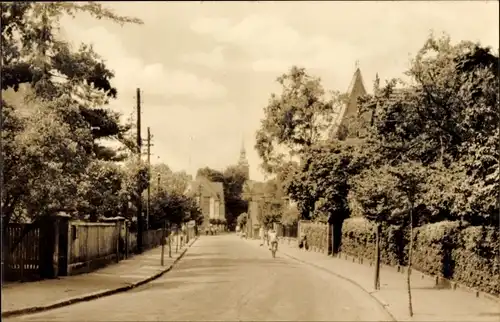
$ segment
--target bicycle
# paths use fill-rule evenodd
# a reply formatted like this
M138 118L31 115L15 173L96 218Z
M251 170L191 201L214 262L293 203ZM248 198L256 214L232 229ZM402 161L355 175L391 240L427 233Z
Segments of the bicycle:
M272 257L275 258L277 249L278 243L277 241L273 241L271 244L271 249Z

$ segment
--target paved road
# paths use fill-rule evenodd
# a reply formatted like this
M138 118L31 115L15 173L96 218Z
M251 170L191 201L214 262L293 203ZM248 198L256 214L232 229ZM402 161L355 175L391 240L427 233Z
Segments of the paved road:
M185 256L174 269L159 279L132 291L47 312L5 320L8 321L145 321L173 320L178 321L275 321L279 320L294 321L386 321L391 320L381 306L367 294L349 283L314 267L294 261L279 254L274 260L267 248L257 246L234 235L221 235L217 236L203 236L190 248Z

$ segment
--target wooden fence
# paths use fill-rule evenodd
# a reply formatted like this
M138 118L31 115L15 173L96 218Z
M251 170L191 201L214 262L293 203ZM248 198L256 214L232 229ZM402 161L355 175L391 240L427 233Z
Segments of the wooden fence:
M103 222L93 223L77 221L70 221L68 217L55 216L47 219L45 223L29 224L10 224L3 241L2 262L5 281L22 281L43 279L88 272L101 267L111 262L116 262L137 252L137 232L131 232L124 219L119 217L111 222ZM143 249L148 250L161 245L163 231L160 229L156 230L145 231L143 235ZM185 230L186 236L184 243L196 234L193 226ZM166 236L170 235L167 230Z
M2 260L4 276L5 280L15 280L19 279L30 280L35 280L40 278L40 232L41 228L34 224L12 224L7 229L4 246L2 250Z
M113 260L118 261L120 254L120 238L121 226L120 222L110 223L69 222L69 227L69 239L68 274L74 274L78 272L86 272L105 265Z

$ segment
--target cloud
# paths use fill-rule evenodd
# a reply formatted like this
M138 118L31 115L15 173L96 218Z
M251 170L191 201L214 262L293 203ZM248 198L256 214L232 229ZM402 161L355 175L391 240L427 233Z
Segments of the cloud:
M234 106L230 104L217 105L211 104L198 105L180 104L170 105L149 105L144 111L142 117L143 122L149 126L153 135L154 152L160 159L175 170L187 169L191 174L201 167L208 166L224 169L228 164L234 164L238 159L238 154L243 133L240 118L240 111Z
M306 68L337 72L341 65L347 65L351 73L356 60L368 62L387 60L388 65L397 65L397 70L405 70L408 60L408 54L414 54L423 44L431 29L438 33L449 32L453 40L470 39L482 34L482 39L490 43L494 39L498 39L498 28L492 28L488 35L484 34L482 27L477 25L474 19L467 19L463 22L461 18L473 12L478 16L487 12L488 8L482 3L411 3L379 2L356 4L338 2L324 3L297 2L287 6L288 10L277 10L277 5L267 4L268 12L251 13L239 20L213 16L200 18L192 22L190 30L205 36L210 36L220 44L236 46L247 54L250 60L245 66L252 71L265 72L285 72L284 66L300 65ZM488 23L493 26L499 24L488 17ZM294 14L298 11L302 12L300 21ZM345 78L348 74L345 70L341 72ZM396 52L400 55L398 59L393 58Z
M117 88L120 93L126 92L129 93L134 92L136 88L146 89L149 94L166 98L171 98L175 96L187 96L191 98L203 100L224 98L227 93L226 88L208 78L202 78L194 74L184 70L168 70L161 62L151 63L146 63L141 59L130 54L123 44L122 40L102 26L98 26L87 29L81 29L75 24L66 24L64 30L69 39L77 39L77 43L82 42L93 45L97 53L105 59L106 63L115 73L115 77L113 83Z
M207 67L213 69L219 69L225 65L225 60L223 51L225 47L221 46L216 46L212 51L206 52L195 52L186 54L181 57L181 61Z
M333 58L342 50L351 52L355 49L348 43L335 43L324 35L319 34L308 36L300 33L280 17L266 14L252 14L237 22L232 22L224 18L202 18L193 22L190 28L195 32L213 37L218 43L236 45L247 53L252 61L249 65L253 71L270 72L285 72L291 65L296 64L309 68L316 68L320 69L333 68Z

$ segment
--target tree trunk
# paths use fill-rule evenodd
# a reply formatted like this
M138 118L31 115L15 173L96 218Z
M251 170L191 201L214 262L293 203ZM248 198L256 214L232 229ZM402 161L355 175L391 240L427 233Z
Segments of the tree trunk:
M332 222L331 228L332 230L332 236L331 240L332 244L332 257L334 257L336 253L335 250L335 226Z
M379 291L380 287L380 240L381 224L377 222L376 226L375 239L376 239L375 244L375 266L374 285L374 289Z
M410 208L410 232L409 236L410 238L408 254L408 259L407 280L407 284L408 300L408 304L409 314L411 318L413 315L412 299L411 292L411 271L412 259L413 237L413 203L411 203Z

